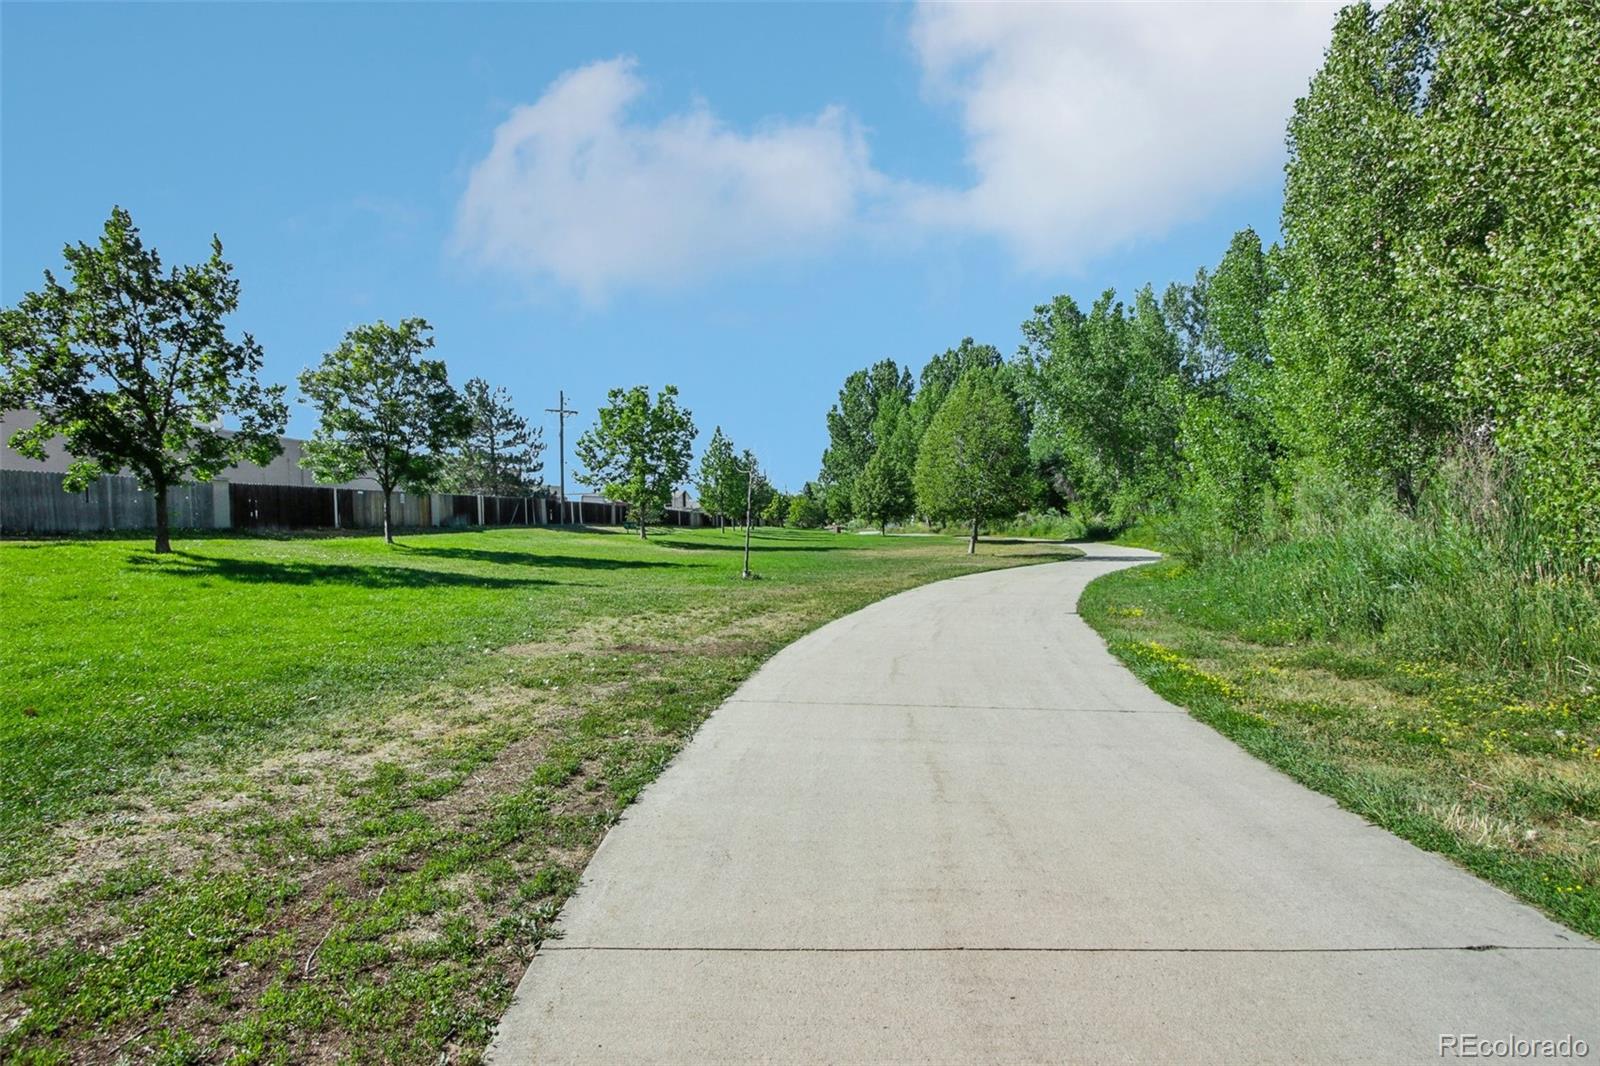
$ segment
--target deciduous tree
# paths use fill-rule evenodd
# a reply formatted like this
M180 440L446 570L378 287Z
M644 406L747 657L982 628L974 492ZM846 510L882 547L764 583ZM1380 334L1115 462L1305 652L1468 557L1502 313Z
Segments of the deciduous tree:
M731 515L742 514L744 506L744 483L739 471L739 464L732 442L717 425L696 470L695 482L701 508L716 518L720 529Z
M975 552L981 522L1014 516L1027 499L1026 455L1021 420L1013 403L991 373L973 372L962 378L933 419L919 449L915 475L916 496L920 510L934 518L970 522L969 555Z
M930 358L919 373L917 388L910 405L910 417L915 437L919 440L949 393L966 373L975 369L990 370L1001 366L1004 361L1000 351L991 345L977 343L968 336L957 346Z
M436 482L447 460L447 451L461 443L472 429L468 407L449 383L444 362L421 358L434 344L430 326L422 318L408 318L393 326L381 321L351 329L337 348L326 354L318 367L304 370L299 377L300 390L317 411L319 422L312 439L306 442L302 463L324 480L338 482L367 476L377 483L383 498L384 539L392 544L391 495L398 486L424 492Z
M763 524L771 526L782 526L789 512L793 497L781 491L773 491L760 512L760 518Z
M822 481L829 489L827 500L830 517L838 522L851 518L853 482L876 450L873 428L881 405L890 397L896 397L903 403L910 403L913 388L910 370L901 368L894 360L886 359L848 376L839 394L839 401L826 415L830 441L822 460Z
M814 496L802 491L791 498L786 519L788 525L803 529L813 529L822 525L826 518L823 507Z
M641 538L647 538L647 523L670 503L672 493L689 475L695 429L690 412L677 404L677 387L668 384L651 400L647 385L609 390L607 404L599 412L597 423L582 435L576 445L576 455L584 467L583 480L602 486L607 496L631 505L637 518Z
M882 405L874 429L874 435L878 443L873 455L856 479L853 490L853 510L857 516L876 523L885 534L888 523L908 519L915 510L913 475L917 445L917 434L912 412L903 402L895 399Z
M1032 449L1036 459L1057 462L1074 496L1122 521L1143 508L1165 503L1176 471L1176 439L1182 387L1180 347L1150 287L1137 292L1132 313L1108 289L1084 317L1068 299L1059 299L1042 322L1035 316L1034 335L1018 368L1019 386L1032 417Z
M0 312L0 407L33 407L40 421L12 436L11 445L24 455L43 460L47 441L60 434L74 459L64 482L68 490L81 490L101 474L128 470L155 496L155 552L170 552L168 489L190 478L205 481L241 459L264 464L279 452L287 415L282 386L260 385L261 348L247 332L238 341L228 337L223 320L237 309L240 286L215 236L206 262L164 270L157 251L144 245L128 211L115 207L96 246L82 243L64 248L70 287L46 270L43 289L26 294L15 307Z

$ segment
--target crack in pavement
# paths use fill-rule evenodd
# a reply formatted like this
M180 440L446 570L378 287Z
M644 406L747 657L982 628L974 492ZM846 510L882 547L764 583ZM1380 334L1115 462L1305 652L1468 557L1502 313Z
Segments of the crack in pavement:
M904 703L869 701L813 700L733 697L725 700L724 704L756 704L838 707L876 707L918 710L925 709L993 710L998 711L1035 711L1053 713L1094 713L1140 715L1165 715L1188 716L1188 712L1182 709L1162 710L1097 707L1088 708L1006 705L988 705L957 703Z
M1212 947L1018 946L847 947L717 946L651 946L546 944L539 947L538 952L570 951L613 952L683 952L777 954L886 954L971 952L976 953L1097 954L1366 954L1410 952L1600 952L1600 945L1506 945L1494 944L1328 947Z

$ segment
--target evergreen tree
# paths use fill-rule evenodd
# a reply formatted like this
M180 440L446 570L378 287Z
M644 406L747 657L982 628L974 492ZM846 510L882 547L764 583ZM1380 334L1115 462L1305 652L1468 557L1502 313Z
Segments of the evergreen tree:
M449 461L441 482L450 490L463 493L512 496L525 494L534 487L532 480L543 468L542 455L544 448L541 428L532 426L515 411L508 391L502 387L493 388L483 378L472 378L463 386L462 395L470 425L468 433L459 451Z

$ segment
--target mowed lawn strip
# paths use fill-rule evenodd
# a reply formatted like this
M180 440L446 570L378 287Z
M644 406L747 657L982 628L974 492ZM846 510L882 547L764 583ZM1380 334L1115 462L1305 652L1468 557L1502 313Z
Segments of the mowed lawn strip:
M1428 850L1436 851L1543 910L1572 929L1600 938L1600 694L1581 682L1564 688L1534 677L1470 671L1449 663L1402 660L1387 654L1377 642L1267 637L1288 627L1282 620L1240 613L1264 608L1239 604L1210 585L1208 573L1168 561L1106 575L1088 585L1079 611L1132 670L1158 692L1261 758L1372 822Z
M1 543L0 770L8 784L0 810L5 847L0 912L0 1054L7 1061L467 1061L478 1056L520 972L606 829L718 704L771 653L817 625L907 587L978 570L1072 557L1073 548L1033 543L987 544L969 558L959 540L759 530L754 537L756 582L739 579L740 535L666 530L646 543L624 533L509 530L405 536L392 550L375 537L186 539L159 558L140 539Z

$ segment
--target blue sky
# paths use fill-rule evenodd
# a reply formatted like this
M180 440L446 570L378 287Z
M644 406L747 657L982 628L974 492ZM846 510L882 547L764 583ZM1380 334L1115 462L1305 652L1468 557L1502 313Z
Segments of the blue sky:
M477 374L509 387L524 412L541 420L560 388L580 410L579 431L612 385L677 383L707 440L715 423L761 455L778 483L794 489L814 474L826 439L823 416L847 372L886 356L914 366L968 335L1013 351L1030 308L1061 291L1087 302L1104 286L1164 285L1216 260L1238 227L1276 234L1284 120L1320 56L1333 8L1303 6L481 5L4 5L1 9L0 299L10 305L59 262L63 242L93 239L113 203L124 205L169 262L196 260L215 231L245 286L236 324L264 344L269 380L289 381L361 321L426 316L457 383ZM308 435L312 415L298 406L289 430Z

